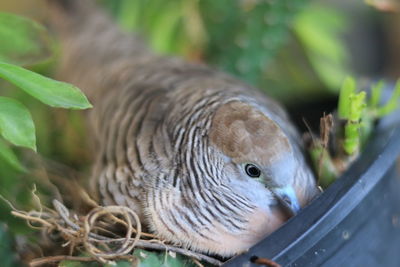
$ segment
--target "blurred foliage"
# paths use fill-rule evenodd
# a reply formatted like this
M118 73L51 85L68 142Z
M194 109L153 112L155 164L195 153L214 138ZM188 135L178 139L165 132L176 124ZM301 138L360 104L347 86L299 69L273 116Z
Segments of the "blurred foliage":
M17 101L11 98L4 97L0 97L0 131L4 139L8 140L10 142L15 145L24 147L29 148L36 151L36 142L35 129L33 121L31 116L28 110L24 105Z
M350 71L346 63L348 57L346 49L340 37L341 34L344 33L347 25L346 18L340 13L334 9L320 4L314 4L303 11L296 19L294 25L295 34L304 46L306 54L314 71L315 71L321 81L333 92L337 92L337 88L340 88L341 83L346 76L349 75Z
M41 36L47 36L46 32L43 27L32 21L18 16L4 13L0 13L0 39L5 40L0 46L0 78L6 80L33 97L50 106L55 107L82 109L92 107L81 91L72 85L53 80L36 73L13 64L5 63L6 62L21 64L28 62L32 64L42 62L50 57L52 54L42 52L37 47L42 47L44 51L51 51L50 44L47 40L51 38L38 38ZM0 99L0 133L4 139L17 146L28 148L36 151L36 140L34 123L28 109L18 101L12 98L2 96ZM2 143L2 150L1 157L15 167L17 159L13 152L6 144ZM33 54L31 59L27 60L29 54Z
M39 65L51 59L54 51L53 42L44 27L29 19L10 14L0 13L0 62L0 78L10 83L0 82L1 89L0 104L0 134L6 141L0 138L0 220L6 222L12 232L22 234L26 234L32 231L28 227L10 215L11 205L16 204L20 207L31 204L32 194L32 188L34 173L26 171L25 164L20 163L20 158L24 160L28 159L24 155L27 151L13 149L9 144L31 149L36 151L36 137L35 126L29 110L19 99L28 98L25 93L29 94L27 106L37 103L30 98L35 98L43 103L53 107L83 109L91 107L90 103L79 89L71 85L50 79L15 64L28 66ZM12 237L4 232L4 228L0 228L0 238L1 252L5 253L0 255L3 260L2 266L12 264L15 258L12 253L7 253L7 249L11 249ZM24 93L24 97L19 98L15 91L20 88ZM46 117L41 116L39 122ZM52 127L48 124L45 128Z
M294 16L308 1L302 0L258 1L202 1L202 12L209 38L208 48L206 51L207 58L213 63L255 85L259 85L266 68L278 50L286 40L288 36L288 31Z
M256 85L266 66L286 39L289 27L294 16L307 1L303 0L258 1L252 0L222 0L218 1L208 0L201 1L195 0L174 0L170 1L154 0L140 0L136 1L121 0L111 2L105 1L124 28L129 30L140 31L146 36L154 49L159 52L168 53L179 53L193 59L202 59L234 74ZM160 6L164 7L160 13Z
M0 13L0 61L18 65L24 65L24 66L37 64L46 60L50 60L53 55L54 49L53 41L43 26L29 19L11 14L4 13Z
M263 89L269 94L285 102L311 99L337 93L341 82L349 72L346 62L347 52L341 38L346 26L346 21L339 12L325 4L308 5L308 0L219 0L172 0L168 1L156 0L140 0L136 1L124 0L108 1L104 1L124 29L141 33L156 51L169 54L180 54L191 60L204 61L230 73L250 83Z
M17 259L16 255L12 246L13 241L12 237L8 231L6 230L6 226L0 223L0 252L1 266L5 267L9 267L16 266L17 264Z

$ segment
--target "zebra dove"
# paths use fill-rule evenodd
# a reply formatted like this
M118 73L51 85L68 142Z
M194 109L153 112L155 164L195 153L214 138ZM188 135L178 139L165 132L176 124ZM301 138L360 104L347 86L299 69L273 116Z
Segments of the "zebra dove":
M50 0L52 23L62 45L62 56L59 73L60 78L81 87L95 106L88 117L96 144L94 148L96 156L90 186L104 205L116 204L130 207L136 212L147 229L166 241L197 251L224 256L230 256L245 250L276 229L288 219L288 213L295 214L311 200L318 192L313 176L302 155L299 136L285 112L277 103L251 87L227 75L200 64L188 63L179 59L153 54L137 37L122 32L108 16L88 1Z

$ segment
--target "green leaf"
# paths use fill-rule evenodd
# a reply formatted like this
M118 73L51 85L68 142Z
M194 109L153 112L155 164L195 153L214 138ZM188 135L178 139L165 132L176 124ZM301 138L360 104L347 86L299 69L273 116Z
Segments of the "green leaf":
M7 146L5 142L2 142L4 141L0 139L0 159L3 160L10 165L10 166L19 171L25 171L25 169L19 161L17 157L14 153L11 148Z
M50 59L53 53L53 42L44 27L37 23L29 19L11 14L4 13L0 13L0 61L2 61L18 65L32 65Z
M179 23L181 19L181 12L178 5L169 5L164 7L164 11L168 7L169 11L159 15L155 21L154 29L152 32L152 43L155 50L159 52L166 53L171 50L170 48L173 41L173 34L178 27L179 27ZM171 2L173 4L177 3Z
M25 147L30 148L36 151L36 146L35 127L30 114L26 107L17 101L13 99L5 97L0 97L0 132L3 137L7 140L16 145Z
M350 110L348 118L351 121L359 121L361 118L364 110L366 106L365 97L366 99L366 93L367 92L363 91L357 94L351 94L350 97Z
M360 147L360 137L359 133L360 125L361 124L348 122L345 126L345 138L343 144L344 151L349 155L352 155L358 151L359 151Z
M336 180L339 175L338 171L335 166L331 157L327 150L322 147L322 145L314 145L309 149L310 154L315 170L318 170L318 184L324 188L326 188L332 183Z
M136 265L136 261L131 262L124 260L116 261L115 263L102 265L101 266L108 267L127 267L131 266L146 267L160 266L161 267L194 267L196 266L190 258L177 254L170 252L154 252L148 251L141 249L135 249L133 255L137 257L138 260ZM90 262L68 261L63 261L58 265L61 267L91 267L100 266L98 262Z
M140 249L135 249L134 255L138 257L140 262L138 266L141 267L150 267L154 266L171 267L184 267L182 266L190 267L195 266L192 260L179 254L169 253L168 252L160 253L151 252Z
M49 106L56 107L78 109L84 109L92 107L92 106L82 92L76 87L70 84L57 81L43 76L23 68L9 64L0 62L0 77L8 81Z
M346 29L346 18L338 11L333 8L326 5L314 4L306 8L295 20L294 29L295 33L305 50L307 56L314 70L324 84L328 86L330 90L335 90L340 87L340 83L349 71L347 67L347 59L348 57L346 47L340 36Z
M119 22L124 29L129 30L135 29L137 28L141 18L141 1L120 1L119 4L120 4L120 8L118 10L118 16L117 18Z
M343 147L345 151L348 155L352 155L359 151L360 149L361 140L362 136L361 137L362 130L360 130L362 126L361 121L360 123L361 118L365 116L364 111L366 107L365 97L366 99L366 92L362 90L359 94L351 93L349 97L349 105L350 107L347 116L348 121L345 126Z
M342 86L340 90L339 100L338 107L338 114L341 119L346 119L349 117L350 111L350 98L351 94L355 93L356 89L356 84L355 80L351 77L347 77L344 81Z

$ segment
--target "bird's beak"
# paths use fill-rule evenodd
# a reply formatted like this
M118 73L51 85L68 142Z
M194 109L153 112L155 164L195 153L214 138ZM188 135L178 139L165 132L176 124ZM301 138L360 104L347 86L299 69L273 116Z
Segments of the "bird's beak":
M292 186L286 186L286 187L276 188L272 190L272 191L279 203L285 207L293 216L297 214L301 208L295 192Z

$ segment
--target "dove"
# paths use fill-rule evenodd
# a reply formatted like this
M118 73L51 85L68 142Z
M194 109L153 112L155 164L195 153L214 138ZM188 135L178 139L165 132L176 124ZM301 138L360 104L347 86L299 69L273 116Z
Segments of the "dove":
M58 78L79 86L86 94L94 106L88 117L94 157L90 188L103 205L120 205L129 207L138 214L143 225L162 240L196 251L221 256L231 256L246 250L275 230L307 204L318 194L315 178L304 157L300 137L285 111L278 103L259 91L235 78L202 64L186 62L182 59L158 55L152 52L140 38L135 35L121 31L104 11L89 1L48 0L50 8L50 24L60 42L61 54Z

